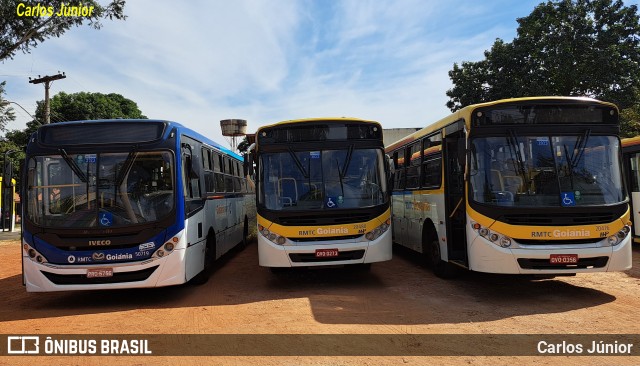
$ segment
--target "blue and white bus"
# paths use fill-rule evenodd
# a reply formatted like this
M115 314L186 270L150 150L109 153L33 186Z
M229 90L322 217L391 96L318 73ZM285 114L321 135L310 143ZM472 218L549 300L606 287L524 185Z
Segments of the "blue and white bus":
M181 284L190 281L197 283L206 283L213 262L238 244L246 242L250 220L255 217L255 199L252 186L244 177L242 157L178 123L158 120L121 120L110 120L69 122L45 125L32 135L26 149L26 160L23 179L23 281L28 292L155 287Z

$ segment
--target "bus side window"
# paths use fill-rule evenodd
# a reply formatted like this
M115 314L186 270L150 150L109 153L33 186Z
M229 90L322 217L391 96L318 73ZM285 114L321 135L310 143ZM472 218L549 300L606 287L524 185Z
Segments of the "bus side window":
M392 160L394 175L393 173L392 179L390 183L390 187L392 187L392 189L397 189L398 176L401 170L401 168L398 161L398 152L397 150L393 152L392 156Z
M441 187L442 169L442 157L440 154L436 156L432 156L432 158L426 159L422 165L422 188L429 188L433 189Z
M417 142L410 146L407 150L408 158L407 158L406 179L406 189L412 189L419 188L420 184L420 167L422 159L421 148L421 143Z
M213 168L211 156L211 151L203 147L202 152L202 157L204 172L205 188L205 192L214 192L215 188Z

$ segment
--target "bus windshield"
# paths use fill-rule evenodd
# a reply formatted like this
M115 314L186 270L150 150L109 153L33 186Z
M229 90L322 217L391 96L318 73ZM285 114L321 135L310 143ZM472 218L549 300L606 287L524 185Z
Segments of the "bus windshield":
M332 209L369 207L384 204L387 200L383 153L381 149L356 149L352 147L338 150L288 151L272 153L263 153L260 158L260 172L261 190L259 194L259 203L269 210L281 210Z
M174 209L173 159L171 152L144 152L81 154L68 154L63 149L59 155L34 156L28 161L27 218L34 224L45 227L92 228L120 227L157 221L169 215Z
M588 130L579 135L561 136L535 135L519 136L512 130L508 130L507 136L479 137L471 140L470 179L470 198L477 203L504 206L553 206L557 207L586 206L620 203L626 199L623 186L619 156L619 140L613 136L591 136Z

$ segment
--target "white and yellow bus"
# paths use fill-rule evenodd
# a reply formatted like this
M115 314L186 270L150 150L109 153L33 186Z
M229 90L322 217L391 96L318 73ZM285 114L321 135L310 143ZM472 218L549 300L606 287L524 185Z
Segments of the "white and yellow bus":
M624 163L623 168L626 174L626 180L628 189L630 196L630 203L632 215L631 217L633 224L633 231L632 229L633 241L636 243L640 243L640 136L635 136L637 137L627 138L622 140L623 159Z
M587 272L626 270L631 267L630 211L623 181L619 132L618 111L615 105L588 98L566 97L533 97L502 100L468 106L386 147L396 166L392 193L393 237L395 242L423 254L438 276L449 277L460 267L475 271L495 273L557 275Z
M358 264L368 269L371 263L389 260L392 255L389 194L387 183L388 162L385 158L381 126L376 122L350 118L320 118L286 121L260 128L256 134L257 199L259 264L275 271L279 268Z

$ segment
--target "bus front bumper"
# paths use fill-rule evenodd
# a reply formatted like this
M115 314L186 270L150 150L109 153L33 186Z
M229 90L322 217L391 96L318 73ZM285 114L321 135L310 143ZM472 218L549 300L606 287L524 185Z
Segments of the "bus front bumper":
M140 262L118 263L94 265L73 265L43 264L35 261L23 254L23 278L28 292L71 291L80 290L119 289L169 286L185 283L184 259L185 249L177 249L172 253L162 258ZM87 272L97 269L111 269L114 277L108 278L87 278Z
M515 274L562 274L623 271L631 268L632 262L632 240L631 235L627 235L618 245L612 246L599 245L596 238L592 245L548 245L528 246L524 248L503 248L493 243L481 236L477 236L469 245L469 269L474 271L490 273ZM550 259L552 254L569 255L578 255L578 264L551 264Z
M259 265L266 267L296 267L327 266L378 262L390 260L392 256L391 229L389 229L372 241L357 241L352 240L344 241L327 239L327 240L303 243L295 245L279 245L272 242L259 233L258 234ZM325 249L338 249L338 257L316 257L316 251Z

